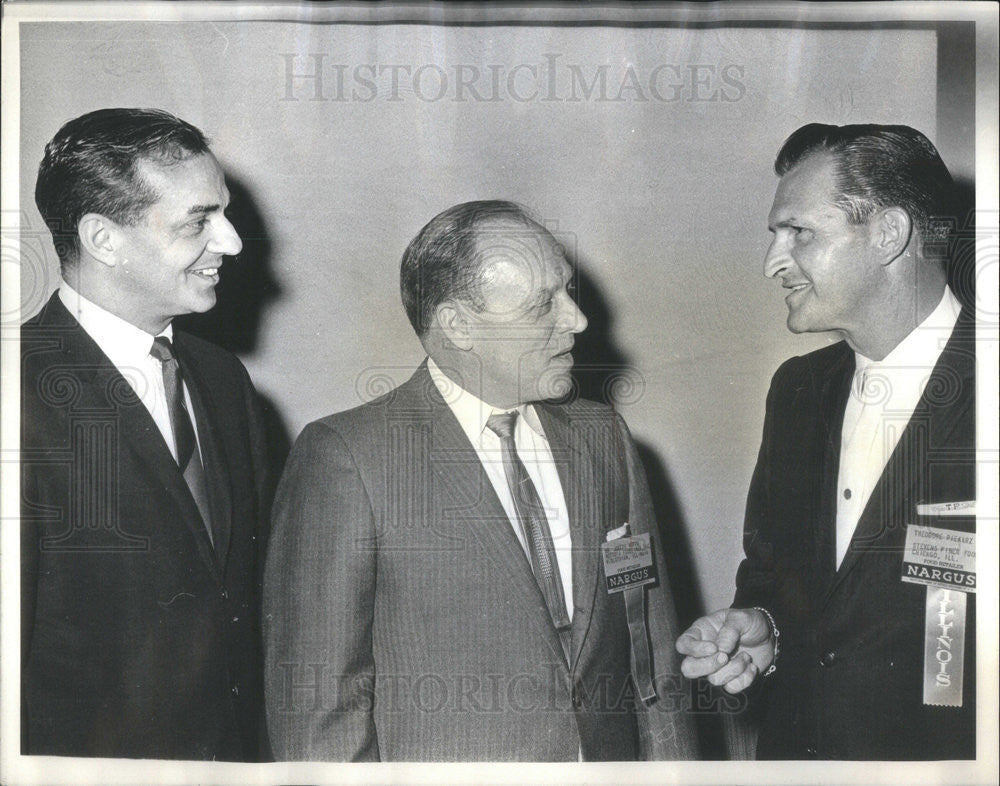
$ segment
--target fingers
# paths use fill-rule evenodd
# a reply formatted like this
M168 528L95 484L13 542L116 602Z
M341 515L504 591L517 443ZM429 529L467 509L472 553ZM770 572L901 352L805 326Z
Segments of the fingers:
M675 645L678 652L684 655L691 656L699 658L711 656L718 652L718 647L714 641L703 638L701 631L693 626L679 637Z
M689 679L693 679L706 676L711 680L714 674L728 663L729 657L724 653L718 652L713 655L705 657L685 657L681 663L681 671L683 675Z
M742 631L737 627L730 623L727 618L727 622L719 631L716 638L716 645L719 650L728 654L733 653L736 649L740 642Z
M755 627L753 613L738 609L725 609L699 619L679 637L675 645L678 652L686 656L681 663L682 674L689 679L708 677L711 684L721 686L734 693L743 690L753 682L759 671L750 654L744 651L734 656L738 649L746 643L747 633L753 634Z
M725 683L723 687L728 692L732 694L738 693L749 688L759 674L759 669L751 660L746 669L738 676Z
M697 619L678 639L675 646L681 654L699 657L707 657L715 654L719 649L716 645L717 632L722 625L728 610L723 609Z
M729 693L737 693L748 687L755 679L758 671L749 654L742 652L733 658L726 664L707 676L710 683L716 686L723 686Z
M759 643L760 633L770 631L764 622L762 630L758 630L761 626L757 624L756 617L764 617L758 610L729 609L726 613L722 624L716 637L716 642L719 650L731 654L740 646L754 645Z

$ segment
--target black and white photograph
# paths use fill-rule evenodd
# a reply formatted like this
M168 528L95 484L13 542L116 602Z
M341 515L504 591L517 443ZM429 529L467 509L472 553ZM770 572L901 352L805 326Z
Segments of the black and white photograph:
M2 4L2 249L0 467L0 780L5 784L381 783L990 784L998 779L998 384L1000 233L998 194L998 7L990 3L585 3L21 2Z

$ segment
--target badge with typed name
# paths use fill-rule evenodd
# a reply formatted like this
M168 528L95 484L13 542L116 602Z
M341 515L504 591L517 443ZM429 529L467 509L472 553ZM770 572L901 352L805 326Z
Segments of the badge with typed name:
M606 543L601 544L608 594L621 593L625 604L627 626L629 631L633 680L640 698L647 704L655 700L656 694L652 678L652 664L646 620L645 586L659 581L653 559L650 535L646 533L630 537L628 522L606 534Z
M609 533L607 542L601 544L601 549L608 593L616 593L658 582L658 577L653 558L649 533L628 537L628 524ZM621 536L615 537L621 531Z
M924 619L924 666L923 703L930 706L961 707L963 702L964 663L967 593L976 593L976 534L935 527L910 525L907 529L901 578L904 582L927 585ZM934 511L938 515L949 515L945 512ZM918 515L929 515L921 511L918 506Z

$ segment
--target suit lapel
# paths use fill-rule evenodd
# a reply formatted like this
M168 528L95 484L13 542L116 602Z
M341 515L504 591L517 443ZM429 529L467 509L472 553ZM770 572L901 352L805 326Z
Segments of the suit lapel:
M435 478L435 505L440 512L460 511L460 519L469 532L469 539L505 579L504 583L524 610L525 625L534 624L545 638L552 652L562 662L562 649L543 597L531 569L530 564L476 452L452 412L433 383L424 365L408 383L408 395L417 392L424 406L430 405L431 443L431 460Z
M124 442L155 485L165 488L180 512L180 517L195 541L199 557L217 580L222 580L219 566L201 516L182 474L152 418L143 405L136 399L135 406L125 407L121 410L121 432ZM127 384L121 379L122 386Z
M573 430L571 422L563 410L548 405L536 405L553 456L567 506L572 542L573 605L571 653L571 665L577 664L592 617L598 583L598 555L600 544L601 522L596 519L599 515L592 456L583 438Z
M818 567L815 577L819 596L826 595L835 580L836 568L836 531L837 485L841 445L841 433L845 409L855 368L854 354L845 342L841 356L833 363L821 372L818 380L820 409L822 421L823 461L820 502L814 531L815 563Z
M222 578L198 509L177 465L152 417L135 394L133 389L95 342L63 306L56 294L47 307L46 322L55 326L68 328L62 336L67 367L81 383L81 398L76 407L97 413L103 410L116 414L119 449L129 451L142 472L150 478L150 485L165 489L195 540L200 558L217 579Z
M210 386L204 378L200 366L193 362L187 343L179 334L175 343L184 379L191 397L198 429L198 439L203 458L209 499L215 558L224 571L231 537L232 519L232 492L225 448L216 427L219 420Z
M974 399L969 392L974 390L975 380L974 356L972 350L963 346L969 318L964 311L926 384L924 390L863 511L844 558L824 602L856 566L865 551L893 548L901 549L907 521L907 508L916 504L922 496L920 486L927 478L928 452L937 446L946 445L953 430ZM954 391L953 400L949 401L942 391ZM836 472L839 465L833 464L832 472Z

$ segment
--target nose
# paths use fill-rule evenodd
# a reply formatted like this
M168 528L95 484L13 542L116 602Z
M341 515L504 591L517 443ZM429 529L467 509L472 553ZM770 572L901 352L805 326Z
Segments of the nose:
M567 294L565 297L563 312L561 316L561 324L566 332L575 334L583 332L588 325L588 321L586 317L575 301Z
M213 253L229 256L236 256L242 249L242 241L233 225L223 214L219 214L211 221L212 231L212 236L207 249Z
M765 277L770 278L774 278L789 268L792 262L784 246L784 242L776 235L772 240L765 255L763 270Z

